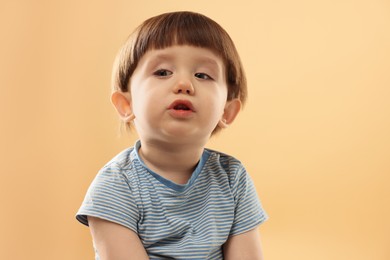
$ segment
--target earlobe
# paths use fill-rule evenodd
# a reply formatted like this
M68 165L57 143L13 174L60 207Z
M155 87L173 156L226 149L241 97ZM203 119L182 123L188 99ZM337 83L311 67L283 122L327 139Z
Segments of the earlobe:
M129 93L125 93L117 91L111 95L111 101L114 106L116 109L121 119L125 122L129 122L135 119L135 115L132 113L130 97Z
M130 122L135 119L135 115L133 113L129 114L126 113L123 118L124 121L126 122Z
M219 127L223 128L227 128L234 120L240 111L241 109L241 101L237 98L227 102L225 106L224 113L218 124Z
M223 118L219 120L218 125L220 128L224 129L228 127L229 125L227 123L226 119Z

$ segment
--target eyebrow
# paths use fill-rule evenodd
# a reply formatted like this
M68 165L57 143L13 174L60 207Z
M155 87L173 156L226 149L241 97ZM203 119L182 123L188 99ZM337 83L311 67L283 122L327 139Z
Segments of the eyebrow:
M202 56L202 57L195 58L195 61L198 63L204 63L212 65L216 67L219 67L219 64L212 58L210 58L206 56ZM174 55L161 53L162 54L155 55L157 56L153 58L153 62L166 61L170 61L174 59Z
M152 59L155 60L171 60L173 59L173 55L167 54L160 53L162 54L158 54Z
M219 67L219 65L214 59L204 56L205 57L201 57L197 58L197 61L200 63L204 63L209 64L216 67Z
M159 54L152 58L151 58L147 64L148 69L149 68L153 68L162 62L168 61L172 61L173 59L172 55L164 54Z

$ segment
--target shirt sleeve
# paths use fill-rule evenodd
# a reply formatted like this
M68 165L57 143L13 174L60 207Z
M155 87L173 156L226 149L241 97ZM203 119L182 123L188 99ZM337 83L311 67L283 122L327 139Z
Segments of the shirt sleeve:
M233 186L233 193L235 201L235 216L233 224L230 235L237 235L249 231L254 228L268 219L268 217L262 206L258 196L253 182L251 178L242 165L238 170Z
M79 210L76 215L76 219L83 224L88 226L88 221L87 216L95 217L110 221L124 226L138 233L137 224L139 220L139 212L135 197L134 190L132 190L127 177L119 167L111 165L102 169L97 175L88 190L84 200Z

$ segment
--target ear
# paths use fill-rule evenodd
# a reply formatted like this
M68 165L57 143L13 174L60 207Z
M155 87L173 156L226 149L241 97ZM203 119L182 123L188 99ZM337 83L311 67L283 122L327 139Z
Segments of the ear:
M125 122L129 122L135 119L135 115L132 112L130 97L130 93L124 93L119 91L115 91L111 96L111 101L114 106L116 109L121 119Z
M224 109L224 113L218 124L219 127L222 128L227 128L234 120L240 111L241 109L241 102L240 100L236 98L227 102Z

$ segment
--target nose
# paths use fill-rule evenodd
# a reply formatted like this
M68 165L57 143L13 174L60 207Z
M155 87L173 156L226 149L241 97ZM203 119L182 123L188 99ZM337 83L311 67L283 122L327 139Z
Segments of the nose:
M179 80L181 81L177 82L173 90L174 93L177 94L183 94L194 95L195 91L193 86L190 80Z

